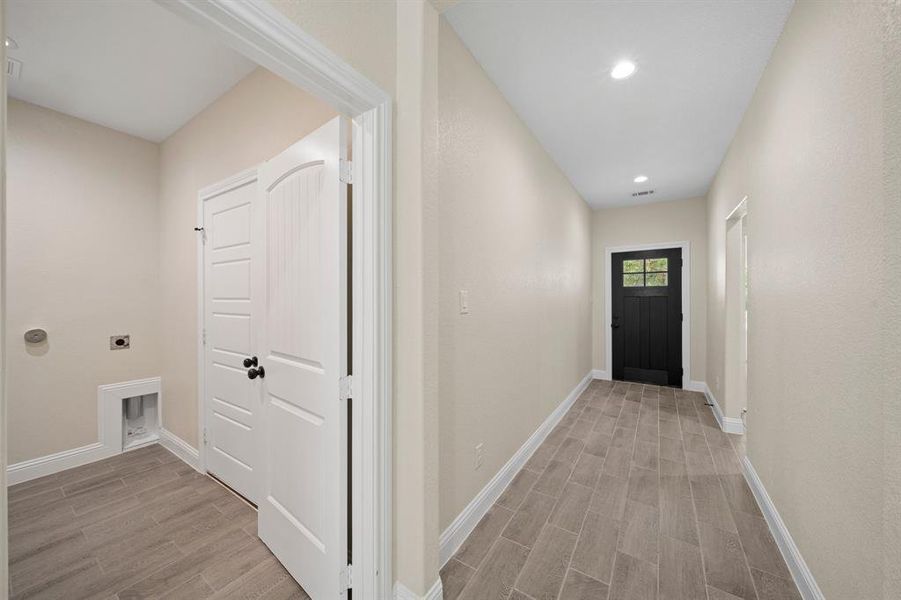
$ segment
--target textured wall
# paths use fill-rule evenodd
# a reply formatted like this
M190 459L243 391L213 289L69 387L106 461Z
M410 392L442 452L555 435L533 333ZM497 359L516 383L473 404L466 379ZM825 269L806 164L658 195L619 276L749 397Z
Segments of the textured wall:
M897 140L898 99L897 84L898 44L886 38L886 17L899 9L897 4L804 1L796 3L736 136L708 195L709 262L708 382L718 398L723 398L724 242L726 214L747 194L748 198L750 289L748 455L827 598L871 599L898 596L883 590L883 565L897 555L897 522L885 528L886 475L897 485L897 473L885 472L885 455L897 466L897 429L886 429L898 422L898 338L887 334L898 330L898 187L886 187L891 123Z
M592 311L593 369L607 369L606 338L610 328L606 320L605 301L607 276L605 260L606 247L687 241L691 243L690 254L691 264L690 299L691 353L690 373L685 373L684 380L704 381L706 372L707 250L706 202L703 197L688 200L658 203L630 207L595 210L593 216L593 278Z
M334 111L328 106L264 69L258 69L195 117L160 145L160 288L161 316L159 327L162 342L161 369L163 388L163 426L196 447L198 440L197 360L197 289L196 246L197 194L200 189L269 159L335 116Z
M158 344L158 202L158 145L98 125L17 100L10 100L7 145L7 343L9 462L14 463L97 442L97 386L159 375ZM47 343L27 346L22 333L35 326L48 330ZM109 335L131 333L130 350L109 351Z
M589 302L591 279L591 210L517 116L444 19L439 34L439 67L440 331L440 525L444 530L591 369L591 319ZM457 295L461 289L469 290L470 315L460 315ZM474 471L475 444L484 443L484 465Z

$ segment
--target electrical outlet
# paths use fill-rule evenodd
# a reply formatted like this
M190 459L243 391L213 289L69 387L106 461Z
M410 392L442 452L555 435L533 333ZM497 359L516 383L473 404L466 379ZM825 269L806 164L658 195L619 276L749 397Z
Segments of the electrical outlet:
M483 463L484 453L484 443L480 443L475 446L475 462L474 469L477 470L481 467Z
M130 335L118 335L110 336L110 350L115 350L130 349Z
M468 290L460 290L459 294L460 314L466 315L470 313L469 305L468 300Z

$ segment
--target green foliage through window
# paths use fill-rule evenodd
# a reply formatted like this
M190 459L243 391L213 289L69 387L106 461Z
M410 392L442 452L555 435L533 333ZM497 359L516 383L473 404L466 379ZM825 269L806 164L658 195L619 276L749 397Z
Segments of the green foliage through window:
M646 273L646 285L650 287L665 287L667 284L667 273L663 272L659 273Z
M668 285L668 258L664 257L644 259L632 259L623 261L623 287L664 287Z
M623 260L623 273L640 273L644 272L644 261L640 259L635 260Z
M668 258L653 258L646 260L646 272L666 272L668 265Z

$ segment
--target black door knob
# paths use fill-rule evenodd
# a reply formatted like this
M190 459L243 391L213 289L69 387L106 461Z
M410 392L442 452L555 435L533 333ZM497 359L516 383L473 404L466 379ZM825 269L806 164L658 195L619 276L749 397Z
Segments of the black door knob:
M248 379L254 379L258 377L263 378L265 377L265 370L263 366L260 366L256 368L250 368L247 373Z
M258 359L255 355L251 358L245 358L243 361L243 365L245 368L256 367L258 364Z

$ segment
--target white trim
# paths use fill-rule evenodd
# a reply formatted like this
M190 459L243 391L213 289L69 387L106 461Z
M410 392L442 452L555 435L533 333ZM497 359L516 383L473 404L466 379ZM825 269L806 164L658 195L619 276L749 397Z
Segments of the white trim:
M98 441L84 446L20 462L7 466L7 485L10 486L115 456L123 452L122 423L122 399L140 395L157 394L158 423L160 422L162 401L160 377L143 379L98 386L97 404L98 434Z
M122 436L123 426L122 401L126 398L153 394L157 394L157 424L162 428L162 394L160 377L142 379L98 386L98 432L99 442L110 452L110 456L123 452L123 440Z
M443 591L442 582L440 576L425 595L421 597L416 594L399 581L395 582L394 595L394 600L442 600L443 596Z
M202 473L206 472L200 467L200 456L198 450L182 439L171 432L161 427L159 443L165 448L171 452L181 460L196 470Z
M10 486L69 469L114 456L116 453L109 450L100 441L92 444L21 462L7 466L7 485Z
M748 197L746 194L739 203L734 207L732 211L727 215L726 220L727 223L739 221L742 218L747 215L747 203Z
M804 560L787 527L778 512L775 505L764 486L752 464L747 456L741 456L741 462L744 476L757 502L774 538L789 569L801 596L805 600L825 600L825 596L819 587L810 569Z
M612 375L613 370L612 361L612 335L610 331L610 324L612 320L612 254L616 253L625 252L680 248L682 260L681 278L682 296L682 366L683 374L682 379L684 388L691 375L690 364L691 332L691 308L690 304L691 274L691 244L687 241L660 243L605 247L605 320L603 324L605 335L606 372Z
M581 394L588 386L594 376L590 371L526 441L509 460L443 532L440 537L439 561L442 566L454 555L479 522L504 491L518 472L524 467L528 460L566 413Z
M352 479L354 594L361 598L389 598L392 594L392 440L391 436L392 392L392 257L391 253L392 185L392 98L265 0L205 0L156 0L159 4L184 17L282 78L319 97L340 112L352 117L357 127L354 150L354 257L354 407L354 430Z
M592 370L592 378L599 380L610 380L611 378L608 371L597 369Z
M706 382L690 380L684 383L683 388L688 391L692 391L704 393L706 388Z
M707 400L710 405L715 418L723 432L733 434L745 434L744 421L741 418L727 417L723 413L717 400L705 382L693 382L691 383L703 385L703 389L692 391L699 391L703 392Z

